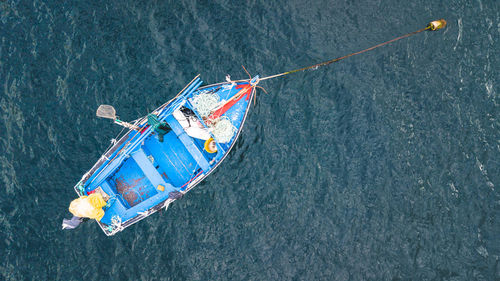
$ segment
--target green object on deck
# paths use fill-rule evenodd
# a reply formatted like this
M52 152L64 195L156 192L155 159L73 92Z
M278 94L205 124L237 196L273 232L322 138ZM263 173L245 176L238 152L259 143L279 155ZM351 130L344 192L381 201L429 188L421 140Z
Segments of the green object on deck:
M148 114L147 119L148 119L148 123L157 134L160 142L163 142L163 139L164 135L168 133L171 129L169 125L165 122L160 122L155 114Z

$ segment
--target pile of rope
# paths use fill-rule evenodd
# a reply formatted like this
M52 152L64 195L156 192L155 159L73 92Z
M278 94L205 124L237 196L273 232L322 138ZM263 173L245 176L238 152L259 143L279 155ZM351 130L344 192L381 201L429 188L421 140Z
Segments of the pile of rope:
M213 110L219 105L220 100L218 95L214 93L206 92L201 92L201 93L193 97L191 101L192 104L195 108L199 115L203 118L204 118L208 117Z
M120 216L116 215L114 215L111 219L111 225L108 227L108 231L110 231L110 235L113 235L123 230L122 221Z
M233 137L236 132L236 129L227 116L223 116L219 118L209 126L213 135L217 142L222 143L226 143L230 141Z
M236 133L236 129L227 116L223 116L212 121L207 123L207 127L208 126L216 141L220 143L226 143L230 141ZM221 102L219 97L217 94L208 92L202 92L192 98L191 102L193 106L201 117L205 119L209 117L212 112L219 106Z

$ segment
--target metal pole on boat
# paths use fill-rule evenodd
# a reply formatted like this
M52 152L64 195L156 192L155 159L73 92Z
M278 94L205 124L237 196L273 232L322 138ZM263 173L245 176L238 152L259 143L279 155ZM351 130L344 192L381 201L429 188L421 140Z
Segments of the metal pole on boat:
M114 123L124 127L127 128L134 130L140 130L140 128L139 127L135 125L118 119L116 115L116 111L113 106L109 105L100 105L97 110L96 112L96 116L103 118L111 119L115 122Z

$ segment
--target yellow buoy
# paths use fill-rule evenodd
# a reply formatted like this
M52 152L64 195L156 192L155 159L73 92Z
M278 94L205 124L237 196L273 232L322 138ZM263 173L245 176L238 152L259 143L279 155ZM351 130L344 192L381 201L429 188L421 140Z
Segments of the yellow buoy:
M208 153L213 153L217 152L217 147L215 142L213 138L209 138L209 139L205 141L204 148Z
M444 28L445 27L447 22L443 19L441 19L439 20L433 21L428 24L427 28L433 31Z

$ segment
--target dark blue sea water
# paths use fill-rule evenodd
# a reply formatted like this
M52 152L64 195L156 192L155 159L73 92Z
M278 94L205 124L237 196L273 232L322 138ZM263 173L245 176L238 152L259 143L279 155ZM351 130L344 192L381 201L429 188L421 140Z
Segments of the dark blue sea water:
M494 0L414 1L227 1L0 1L0 280L500 280L500 60L500 3ZM227 73L235 79L246 78L242 64L253 74L269 75L302 67L351 53L421 28L430 21L442 18L449 22L446 30L421 34L323 68L262 82L269 94L260 94L235 149L215 173L165 212L154 215L113 237L106 237L95 223L89 222L73 231L61 231L61 219L69 216L68 203L76 197L72 187L102 154L120 128L94 116L99 104L114 104L123 120L134 120L171 98L199 72L207 84L223 81Z

